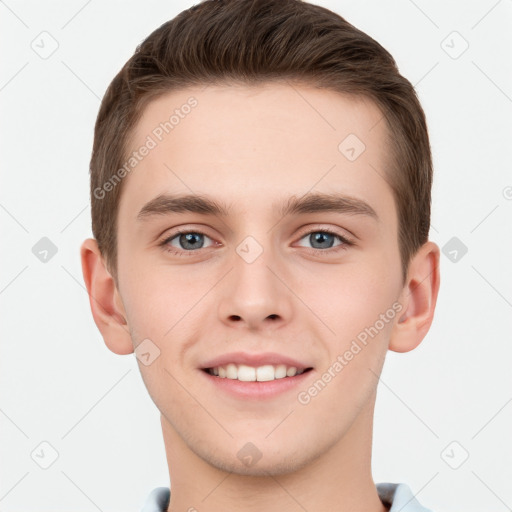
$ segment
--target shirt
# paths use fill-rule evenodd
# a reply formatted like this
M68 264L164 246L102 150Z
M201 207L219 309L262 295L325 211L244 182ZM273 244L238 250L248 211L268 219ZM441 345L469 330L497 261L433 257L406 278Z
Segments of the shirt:
M431 510L424 507L417 501L407 484L401 483L378 483L376 486L379 497L384 504L389 507L389 512L432 512ZM156 487L151 491L144 504L140 512L166 512L170 499L170 489L167 487Z

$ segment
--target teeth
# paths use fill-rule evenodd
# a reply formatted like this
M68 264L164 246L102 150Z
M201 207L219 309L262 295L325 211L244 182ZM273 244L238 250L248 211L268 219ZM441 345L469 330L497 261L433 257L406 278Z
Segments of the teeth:
M295 367L288 367L284 364L276 365L265 365L257 367L253 367L241 364L237 365L233 363L226 364L228 365L211 368L207 371L212 375L219 376L217 377L250 382L251 381L270 381L287 377L292 377L303 373L304 369L299 370Z
M283 378L287 376L287 369L286 365L279 365L275 367L275 371L274 376L276 379L281 378Z
M277 378L281 378L279 372L278 375L280 377L276 377L276 369L271 365L265 365L256 368L255 371L257 381L269 381L274 380Z
M290 367L286 369L286 375L289 377L295 376L297 373L297 368L293 367Z
M231 379L236 379L237 377L237 369L236 365L232 364L228 364L226 367L226 378Z
M227 373L227 378L236 379L243 381L257 381L257 369L253 367L242 365L237 366L231 363L228 367L232 367L232 371Z

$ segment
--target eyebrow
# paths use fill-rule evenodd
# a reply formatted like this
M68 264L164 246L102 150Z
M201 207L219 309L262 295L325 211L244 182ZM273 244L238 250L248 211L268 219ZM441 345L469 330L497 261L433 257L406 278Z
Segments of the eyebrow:
M273 208L275 212L283 217L290 215L324 212L330 212L344 214L364 215L378 221L379 217L373 208L367 203L359 199L337 193L309 193L299 198L292 196L284 204L274 203ZM166 215L170 213L183 213L188 212L213 216L228 217L231 211L230 207L208 196L195 194L180 195L160 194L145 204L137 215L137 220L142 221L157 216Z

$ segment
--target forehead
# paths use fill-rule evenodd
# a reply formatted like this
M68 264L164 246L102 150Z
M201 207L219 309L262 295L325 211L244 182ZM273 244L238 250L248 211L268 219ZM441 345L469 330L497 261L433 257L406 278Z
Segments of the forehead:
M390 202L391 191L386 181L387 161L386 125L378 107L370 100L310 86L281 83L268 83L261 85L222 85L187 88L170 92L150 102L146 107L133 132L130 143L131 164L125 180L120 209L130 206L130 216L134 217L145 202L163 193L194 193L211 195L226 203L237 203L242 208L263 208L262 197L268 198L268 204L274 205L277 198L304 194L310 191L338 191L357 197L364 196L371 202Z

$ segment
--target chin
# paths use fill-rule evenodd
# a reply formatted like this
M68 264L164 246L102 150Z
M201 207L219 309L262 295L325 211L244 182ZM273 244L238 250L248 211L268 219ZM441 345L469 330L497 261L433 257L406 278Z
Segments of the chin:
M265 456L265 453L259 452L255 446L248 443L233 457L228 453L226 458L219 454L213 455L197 454L206 462L220 470L242 476L266 477L282 475L294 473L310 463L317 457L313 454L307 454L302 451L285 456L282 450L278 450L275 454ZM247 458L249 454L254 455L253 459Z

